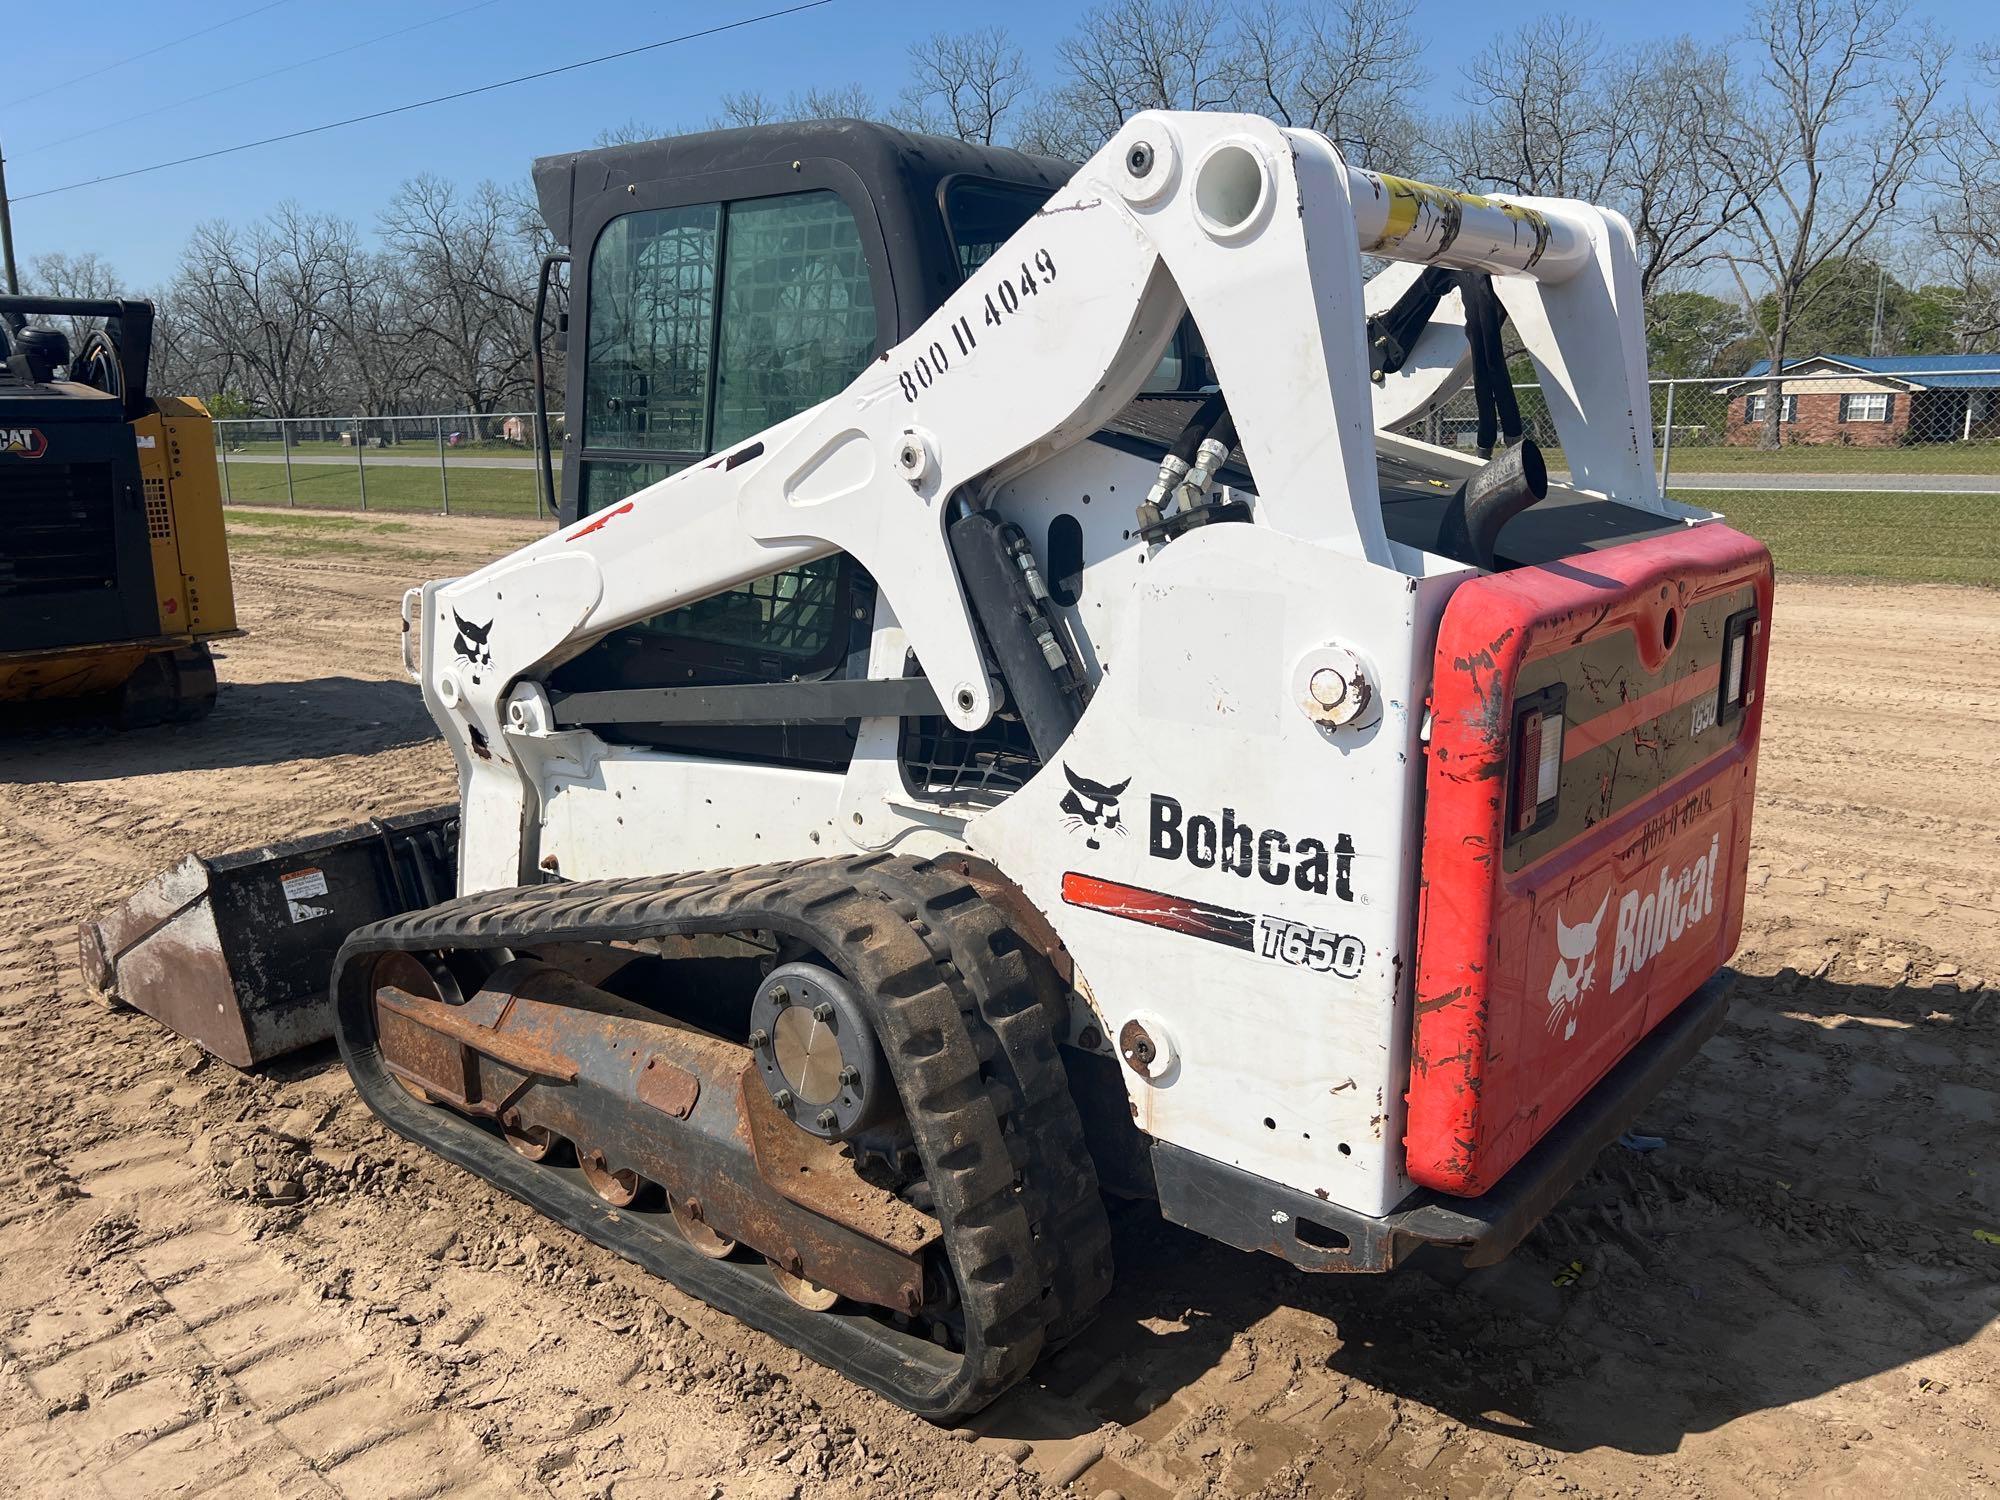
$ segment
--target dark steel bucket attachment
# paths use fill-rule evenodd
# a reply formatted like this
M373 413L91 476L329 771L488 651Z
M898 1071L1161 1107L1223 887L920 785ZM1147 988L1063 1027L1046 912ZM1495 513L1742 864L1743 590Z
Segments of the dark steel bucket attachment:
M125 902L83 921L78 938L85 979L107 999L137 1008L232 1065L244 1068L333 1037L333 1014L328 988L334 956L350 931L361 925L449 899L455 892L459 811L452 806L376 821L355 828L209 858L195 855L149 881Z

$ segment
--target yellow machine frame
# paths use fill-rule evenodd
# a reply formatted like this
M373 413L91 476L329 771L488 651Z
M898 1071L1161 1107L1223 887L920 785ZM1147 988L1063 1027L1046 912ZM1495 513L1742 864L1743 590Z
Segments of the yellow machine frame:
M151 411L127 424L133 435L143 482L158 616L157 636L0 655L0 702L75 698L111 692L127 681L148 656L238 634L211 417L200 399L163 396L153 399Z

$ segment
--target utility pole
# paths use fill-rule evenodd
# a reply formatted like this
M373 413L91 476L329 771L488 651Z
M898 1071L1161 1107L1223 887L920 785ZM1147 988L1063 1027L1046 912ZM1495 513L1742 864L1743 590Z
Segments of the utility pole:
M1871 358L1879 354L1882 331L1884 289L1886 278L1886 268L1878 263L1878 277L1875 295L1869 354Z
M4 269L7 290L10 295L18 295L20 290L14 249L9 201L6 187L4 150L0 150L0 262L4 262Z

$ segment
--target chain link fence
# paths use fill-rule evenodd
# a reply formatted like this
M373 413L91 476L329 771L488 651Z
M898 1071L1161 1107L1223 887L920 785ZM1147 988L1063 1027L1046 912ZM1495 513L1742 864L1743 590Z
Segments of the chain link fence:
M1766 542L1782 571L1918 581L2000 584L2000 368L2000 358L1927 364L1921 359L1870 360L1868 368L1789 370L1776 384L1767 376L1659 380L1651 386L1654 456L1667 494L1724 513L1732 524ZM1472 448L1477 426L1475 400L1469 388L1406 433L1444 446ZM1564 479L1560 442L1539 386L1516 386L1525 432L1544 448L1554 478Z
M1664 489L1682 501L1722 511L1731 523L1765 541L1785 572L2000 585L2000 357L1990 362L1870 361L1871 369L1791 371L1776 383L1763 376L1661 380L1651 384L1653 443ZM517 517L541 517L534 421L528 413L228 420L215 423L225 497L236 504ZM1448 447L1473 447L1478 419L1469 388L1410 429L1408 435ZM1543 446L1555 478L1565 478L1559 438L1539 386L1516 386L1525 432Z
M328 509L518 517L545 516L538 485L539 453L532 413L458 414L385 417L335 417L216 420L219 473L227 503ZM556 477L560 485L560 452L556 453Z

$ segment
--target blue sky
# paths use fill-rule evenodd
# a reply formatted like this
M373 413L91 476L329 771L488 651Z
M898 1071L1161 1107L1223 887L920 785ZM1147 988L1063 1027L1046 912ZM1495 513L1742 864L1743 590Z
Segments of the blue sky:
M687 5L613 0L286 0L204 36L174 41L270 0L212 0L179 10L128 0L17 3L8 19L8 88L0 93L0 134L14 196L395 105L757 14L784 0ZM816 11L479 97L167 171L18 203L13 214L19 255L97 250L139 288L167 279L190 229L205 218L254 219L285 198L369 224L401 179L425 170L463 181L523 178L533 156L589 145L599 130L634 118L664 128L704 122L726 92L754 88L776 98L816 84L862 83L886 105L902 81L910 37L1003 21L1044 78L1053 76L1053 49L1084 8L1051 0L1017 0L1001 12L976 7L836 0ZM1420 0L1416 21L1429 41L1427 95L1442 110L1454 109L1459 67L1491 37L1545 11L1486 0ZM1577 4L1619 42L1684 30L1717 39L1741 27L1741 0L1683 0L1670 7ZM435 24L194 103L180 101L426 21ZM1927 10L1948 26L1978 11L1937 0ZM96 75L27 103L17 97L96 71ZM70 141L93 126L152 110L148 117Z

